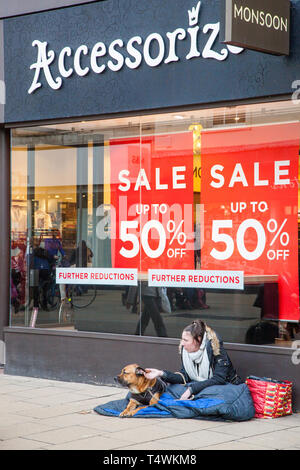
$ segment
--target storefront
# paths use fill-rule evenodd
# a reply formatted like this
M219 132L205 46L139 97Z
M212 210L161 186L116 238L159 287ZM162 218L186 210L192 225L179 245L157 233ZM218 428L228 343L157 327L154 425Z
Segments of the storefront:
M299 95L300 37L295 25L299 22L300 8L291 2L290 55L275 56L222 43L223 2L109 0L3 19L6 94L5 129L2 134L4 166L12 184L5 186L3 225L10 233L10 248L5 269L10 283L9 314L2 304L2 319L6 349L5 372L95 383L110 383L123 363L137 362L150 367L178 369L177 344L183 327L200 317L220 334L241 375L261 375L293 380L296 407L300 407L299 361L297 351L299 337L299 287L298 244L300 108Z

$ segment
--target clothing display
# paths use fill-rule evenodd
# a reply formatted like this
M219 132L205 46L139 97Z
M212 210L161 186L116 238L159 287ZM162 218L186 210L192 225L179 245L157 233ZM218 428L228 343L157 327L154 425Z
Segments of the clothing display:
M11 208L11 228L12 232L25 232L27 229L27 206L22 206L13 204Z
M47 213L41 210L36 210L34 216L35 229L51 229L52 227L52 223L51 216Z

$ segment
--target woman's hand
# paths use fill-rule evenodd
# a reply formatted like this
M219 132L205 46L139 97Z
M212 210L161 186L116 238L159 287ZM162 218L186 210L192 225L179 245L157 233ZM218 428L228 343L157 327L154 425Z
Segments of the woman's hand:
M180 398L180 400L188 400L192 394L190 389L188 388L187 388Z
M156 369L150 368L146 368L146 373L144 375L146 378L150 380L158 377L162 376L163 372L163 371Z

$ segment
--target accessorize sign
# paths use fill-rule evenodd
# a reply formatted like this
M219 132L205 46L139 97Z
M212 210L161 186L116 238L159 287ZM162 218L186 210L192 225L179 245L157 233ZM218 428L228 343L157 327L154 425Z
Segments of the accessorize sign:
M223 86L210 80L222 73L224 82L230 82L230 94L232 89L231 78L243 55L243 48L221 44L219 36L220 26L220 8L218 2L191 0L184 2L180 0L130 0L130 8L127 1L109 0L12 18L4 19L5 59L5 73L7 89L6 122L81 116L157 108L226 99Z
M225 0L226 4L225 23L225 39L224 43L239 46L246 48L278 55L289 55L290 43L290 0Z
M148 271L148 282L149 286L176 287L209 288L232 289L244 290L244 273L241 271L237 271L189 270L151 270Z
M298 254L298 161L300 126L298 123L270 125L244 128L202 132L202 187L201 202L204 206L204 224L205 238L201 251L201 269L222 269L224 262L229 270L242 269L246 275L278 275L279 305L279 317L283 320L299 320Z
M110 219L111 233L112 265L120 267L138 267L140 271L145 272L150 268L178 269L194 269L193 183L193 138L192 131L174 134L164 134L131 139L118 139L110 141L110 151L111 183L110 187L111 199L111 215Z
M202 51L199 50L198 39L200 27L198 23L201 4L199 0L196 6L187 11L188 15L188 29L180 27L171 32L166 32L164 36L156 32L149 34L145 39L136 34L127 41L117 37L107 46L100 38L90 49L86 44L82 44L74 51L69 45L65 45L60 51L55 51L49 47L48 42L37 38L32 42L32 46L37 48L37 57L36 62L30 65L30 69L34 70L33 80L28 90L29 95L42 86L39 76L43 75L46 79L48 86L54 90L60 89L65 81L74 74L80 77L84 77L91 72L99 75L105 72L118 72L124 67L132 70L140 67L143 61L148 67L156 67L162 64L167 64L199 57L221 61L225 60L230 53L239 54L243 49L230 46L224 48L219 52L214 49L215 42L219 34L220 28L220 22L203 25L203 33L208 34L208 38ZM177 52L179 42L184 40L188 45L185 56L180 58ZM52 69L55 64L58 68L58 73Z

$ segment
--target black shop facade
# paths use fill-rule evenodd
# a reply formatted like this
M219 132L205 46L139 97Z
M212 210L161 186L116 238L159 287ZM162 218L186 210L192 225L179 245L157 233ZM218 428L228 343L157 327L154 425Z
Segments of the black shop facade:
M191 1L124 1L106 0L3 18L4 64L6 95L2 141L5 187L5 229L9 245L4 255L8 296L2 310L5 373L108 385L124 363L136 362L149 367L179 370L177 348L182 329L199 317L220 334L241 376L256 375L294 381L295 404L299 407L298 340L299 336L298 195L300 123L299 119L298 76L300 53L299 36L295 28L300 14L297 3L291 2L289 53L276 55L224 42L224 2ZM148 291L155 291L161 299L160 318L142 318ZM278 22L275 15L270 26L285 28L285 21ZM248 10L236 9L247 21Z

